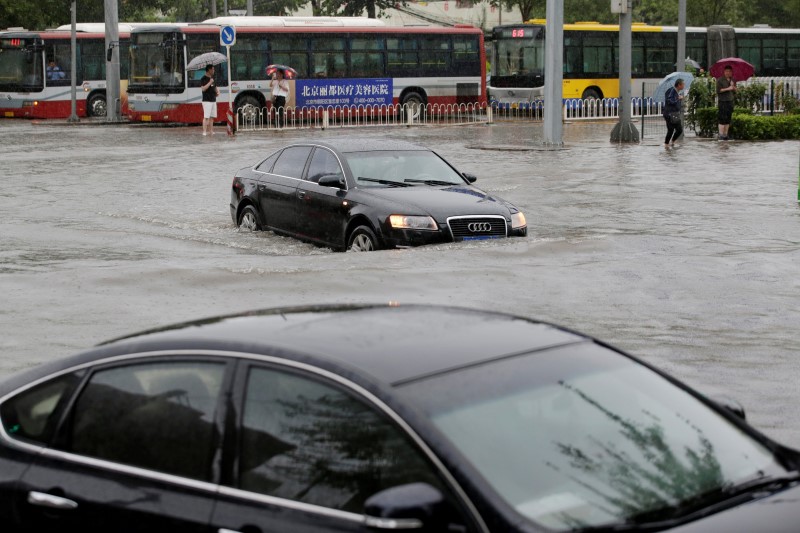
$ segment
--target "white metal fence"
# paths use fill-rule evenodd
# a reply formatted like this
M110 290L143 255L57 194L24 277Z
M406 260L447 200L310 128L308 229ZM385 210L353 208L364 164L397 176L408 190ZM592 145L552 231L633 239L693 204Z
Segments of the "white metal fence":
M270 130L284 130L318 128L323 129L333 128L432 125L463 125L487 123L491 121L491 111L479 104L435 104L419 105L405 104L407 105L345 106L266 108L257 108L253 106L245 106L237 112L238 130L242 132Z

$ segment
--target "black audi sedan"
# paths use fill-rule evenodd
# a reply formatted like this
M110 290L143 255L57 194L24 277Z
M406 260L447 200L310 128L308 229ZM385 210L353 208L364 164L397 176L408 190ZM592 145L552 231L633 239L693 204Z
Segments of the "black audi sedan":
M732 405L710 399L648 365L595 339L556 326L509 315L457 308L392 305L278 309L203 320L126 337L16 375L0 384L0 518L2 531L163 532L371 532L391 530L484 533L559 531L796 532L800 521L799 454L754 431Z
M230 206L232 221L244 230L269 230L340 250L364 251L458 241L524 236L528 233L525 217L515 206L472 185L477 178L458 171L434 151L407 142L350 138L316 142L296 143L283 148L251 167L241 169L233 179Z

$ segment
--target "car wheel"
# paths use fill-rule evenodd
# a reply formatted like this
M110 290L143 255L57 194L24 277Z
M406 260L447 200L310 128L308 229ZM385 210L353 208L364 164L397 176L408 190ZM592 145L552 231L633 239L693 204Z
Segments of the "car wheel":
M87 103L87 112L88 116L99 117L103 117L107 116L107 105L106 98L104 94L99 93L91 96Z
M253 206L248 206L240 213L238 225L240 230L249 231L257 231L261 230L261 226L257 212Z
M379 248L377 238L372 229L367 226L358 226L349 236L347 250L355 252L365 252L377 250Z

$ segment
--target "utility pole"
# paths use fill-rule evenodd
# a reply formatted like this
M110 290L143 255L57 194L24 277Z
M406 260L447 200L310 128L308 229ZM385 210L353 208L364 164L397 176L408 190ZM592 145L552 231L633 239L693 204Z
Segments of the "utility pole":
M210 0L210 18L216 18L217 14L216 9L217 5L217 0Z
M681 72L685 71L686 45L686 0L679 0L679 9L678 26L679 24L677 47L677 54L676 71Z
M563 99L563 18L564 14L563 0L546 0L545 52L544 101L544 144L558 146L563 145L562 103Z
M247 12L247 16L253 16L253 0L247 0L246 8Z
M632 27L631 0L611 0L611 13L619 13L619 101L620 119L613 129L611 135L611 142L639 142L639 133L631 119L631 102L632 98L631 89L632 54Z
M121 99L120 92L120 71L119 48L119 31L118 0L104 0L105 14L105 42L107 51L106 74L106 120L109 122L120 122L120 111L119 107Z
M70 123L75 123L80 122L76 112L77 91L76 87L77 77L76 54L76 0L72 0L71 5L71 37L70 41L71 47L70 91L71 105L71 110L70 115L66 121Z

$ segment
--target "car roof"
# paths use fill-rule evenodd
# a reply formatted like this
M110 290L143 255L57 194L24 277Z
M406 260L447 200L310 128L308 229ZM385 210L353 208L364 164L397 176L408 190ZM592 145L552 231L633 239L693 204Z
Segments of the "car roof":
M396 385L425 377L514 355L585 341L586 337L553 325L505 314L452 307L390 304L369 306L333 306L290 308L257 311L176 325L130 336L110 342L114 344L133 342L150 344L168 341L170 345L204 342L217 348L225 347L267 355L279 351L284 358L299 359L328 368L346 369L355 374L365 373L385 384Z
M321 141L298 142L292 144L311 144L329 147L337 151L344 153L375 151L411 150L430 151L430 149L407 141L364 137L362 138L334 138Z

